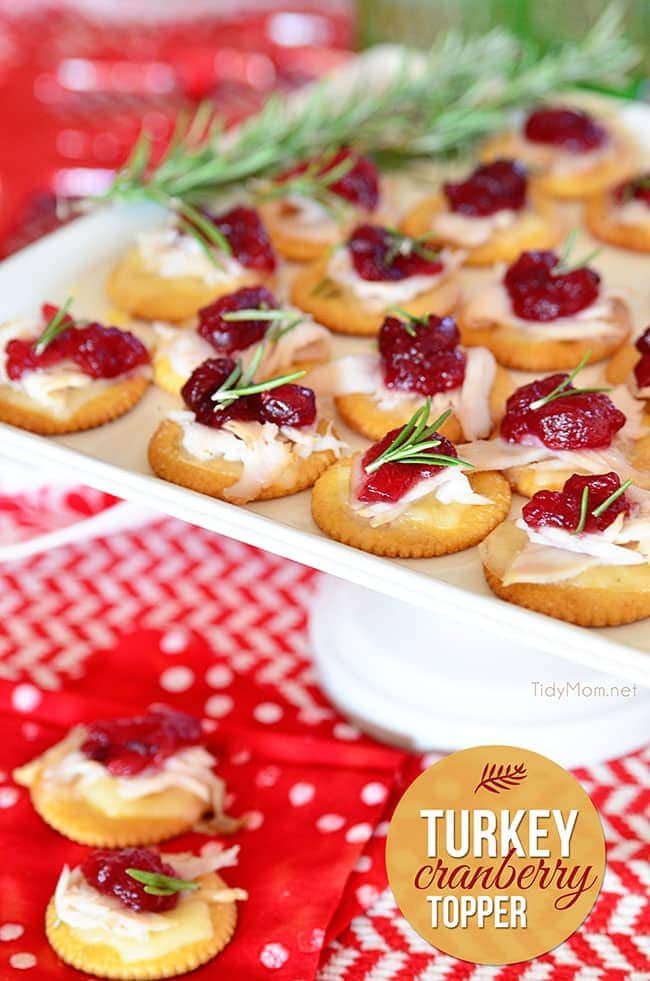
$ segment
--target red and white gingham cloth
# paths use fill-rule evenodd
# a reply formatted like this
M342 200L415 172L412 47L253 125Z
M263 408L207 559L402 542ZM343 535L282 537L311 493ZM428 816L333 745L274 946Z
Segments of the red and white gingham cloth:
M41 981L80 977L56 961L42 939L42 909L61 863L80 851L47 829L33 813L26 794L12 784L9 769L58 737L62 727L81 719L164 700L204 716L213 731L209 735L235 795L232 812L254 811L253 830L241 835L242 861L230 880L251 889L235 939L221 961L224 978L338 981L525 978L529 981L649 978L648 819L650 808L650 753L639 753L577 773L601 813L608 845L608 870L602 894L584 927L560 948L530 963L506 968L476 967L439 954L417 936L400 915L385 882L383 859L387 793L394 797L432 758L403 757L363 737L327 704L312 673L305 636L308 603L318 578L312 570L174 520L160 520L149 526L0 567L0 753L0 831L7 843L0 871L0 910L0 980L11 981L21 969ZM80 512L102 506L94 492L80 490L0 499L0 527L34 522L33 505L39 504L39 530L69 521L71 502ZM270 877L275 889L255 893L261 878ZM301 860L284 865L278 855L295 853ZM302 905L308 910L301 930L295 920Z

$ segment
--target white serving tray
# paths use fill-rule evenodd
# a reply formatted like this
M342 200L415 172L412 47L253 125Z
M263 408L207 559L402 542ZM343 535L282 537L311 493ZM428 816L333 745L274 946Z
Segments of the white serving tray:
M650 629L648 621L616 628L586 629L575 627L495 599L484 584L476 548L443 558L424 560L395 560L376 557L323 537L311 518L309 491L284 499L239 507L164 482L151 474L146 455L148 439L167 410L179 403L153 385L133 412L111 424L89 432L57 437L42 437L0 424L0 453L39 469L60 465L80 481L145 506L298 561L350 581L463 622L478 623L515 643L527 636L542 650L633 680L650 685ZM84 216L0 263L0 322L16 315L33 314L44 299L60 302L70 293L75 294L75 310L82 316L94 316L101 320L110 308L102 286L107 269L132 241L135 230L158 223L162 213L154 206L112 208ZM607 248L598 263L615 284L629 289L636 330L643 328L650 312L649 257ZM626 121L638 132L650 131L650 108L637 105L625 108ZM373 341L336 337L334 355L367 349ZM488 273L463 271L464 285L470 292ZM366 444L338 422L336 427L355 449ZM427 187L410 184L406 198L426 194ZM591 245L586 235L577 247L586 251ZM432 622L432 648L436 641Z

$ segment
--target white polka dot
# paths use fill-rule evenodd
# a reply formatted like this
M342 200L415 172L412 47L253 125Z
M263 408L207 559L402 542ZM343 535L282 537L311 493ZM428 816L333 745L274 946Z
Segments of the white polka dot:
M190 638L188 632L180 627L169 631L163 636L160 643L160 647L163 652L171 655L180 653L187 648Z
M276 766L269 766L260 770L255 777L255 782L258 787L271 787L275 785L280 775L280 769Z
M3 809L10 808L16 804L19 798L19 791L14 787L4 787L0 789L0 808Z
M355 871L362 874L368 872L372 866L372 858L368 855L360 855L354 867Z
M289 799L292 805L296 807L302 806L308 803L314 798L315 792L315 788L312 784L304 782L299 782L292 786L289 791Z
M378 804L382 802L386 799L388 792L386 787L382 784L378 782L372 782L365 785L361 791L361 800L366 804L370 806Z
M367 823L360 823L350 827L346 833L345 837L347 842L352 843L365 842L372 836L373 830L371 825Z
M235 752L230 758L231 763L235 765L242 765L250 761L251 757L251 752L246 749L242 749L242 750Z
M218 727L218 723L213 719L201 719L201 725L202 731L208 734L212 733L216 731Z
M302 709L298 714L298 720L307 725L317 725L331 716L331 711L327 709L316 706L312 706Z
M264 824L264 815L258 809L244 813L244 819L245 823L244 828L251 831L258 830Z
M24 722L21 727L22 734L25 739L30 742L36 740L40 734L40 727L38 724L31 722Z
M35 966L37 962L36 958L33 954L24 952L25 953L17 953L11 956L9 960L10 966L18 970L26 970Z
M322 815L316 822L316 826L319 831L323 833L329 833L338 831L345 825L345 819L340 815L331 813Z
M297 936L297 945L299 950L304 953L312 953L318 951L322 948L325 937L325 930L318 928L299 932Z
M360 735L360 731L356 727L346 723L337 723L333 729L334 736L339 739L349 741L358 739Z
M165 670L161 675L159 681L160 685L164 690L175 693L186 691L191 687L194 681L194 673L188 666L179 665Z
M375 837L386 837L388 832L389 826L389 821L381 821L375 829L374 834Z
M255 656L250 653L243 652L234 656L230 659L232 666L236 671L245 672L255 664L256 660Z
M0 941L8 942L20 938L24 932L24 928L22 925L15 923L4 923L0 928Z
M371 906L379 896L379 890L373 885L369 884L365 884L358 887L356 894L357 899L364 908Z
M205 705L205 711L207 715L217 718L221 718L227 715L234 707L234 701L230 696L223 694L211 696L207 701Z
M276 970L282 968L289 958L289 951L282 944L276 943L268 943L263 948L260 954L260 961L263 966L270 970Z
M233 674L230 668L226 665L216 664L209 668L206 674L206 682L210 687L219 689L227 687L233 682Z
M279 721L282 717L284 713L282 707L275 703L269 702L264 702L257 705L253 711L253 715L256 720L264 724L273 724Z
M26 713L35 709L41 701L42 696L40 691L34 686L30 684L19 684L14 690L12 694L12 702L13 706L17 711Z

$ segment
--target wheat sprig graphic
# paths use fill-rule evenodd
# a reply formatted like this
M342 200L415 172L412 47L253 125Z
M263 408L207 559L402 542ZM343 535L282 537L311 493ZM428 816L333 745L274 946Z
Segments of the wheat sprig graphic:
M498 794L502 790L508 790L520 784L527 777L527 771L524 763L501 765L486 763L482 773L481 778L474 791L475 795L482 788L492 793Z

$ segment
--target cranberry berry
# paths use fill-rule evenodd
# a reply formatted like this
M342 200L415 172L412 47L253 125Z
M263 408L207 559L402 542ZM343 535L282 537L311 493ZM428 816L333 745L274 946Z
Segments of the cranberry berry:
M213 223L228 241L235 259L247 268L253 269L263 273L272 273L276 267L276 258L267 232L257 211L251 207L239 206L217 216L210 216Z
M585 266L563 273L553 273L559 262L559 257L552 251L532 251L523 253L506 271L503 282L509 296L514 313L522 319L539 322L548 322L563 317L571 317L595 302L599 292L600 277L598 273Z
M273 423L279 426L300 427L313 425L316 419L316 404L314 392L310 389L296 384L288 383L260 393L259 402L258 421Z
M277 309L278 305L274 295L265 287L244 287L235 292L219 298L198 312L198 333L221 354L226 355L241 351L260 342L264 337L270 322L263 320L231 321L224 319L224 314L250 309Z
M635 347L641 356L634 368L634 372L637 384L639 388L645 388L650 386L650 327L648 327L642 335L636 340Z
M384 382L388 388L429 396L460 387L464 381L466 356L458 346L460 337L455 321L452 317L441 318L433 314L425 318L405 322L395 317L386 317L379 334L379 349Z
M528 115L524 128L524 135L528 141L553 146L571 153L583 153L598 149L608 141L608 132L587 113L581 110L562 107L546 106L534 110Z
M71 361L84 373L94 379L110 379L129 372L140 366L149 363L149 355L144 345L135 335L114 327L106 327L98 323L93 323L77 328L67 314L63 321L67 326L47 346L41 353L37 353L35 340L14 339L6 345L6 372L11 380L17 381L27 372L46 369L66 361ZM50 321L58 309L46 303L43 307L43 328Z
M616 187L613 193L615 202L619 205L623 205L629 201L639 201L650 209L650 172L625 182Z
M356 207L371 212L377 207L379 199L379 183L377 168L368 158L354 153L346 148L342 148L334 155L323 158L323 162L316 171L315 176L319 178L326 177L328 173L337 168L345 161L351 162L349 168L337 179L326 185L329 192L337 195ZM282 174L279 180L284 181L304 174L307 169L314 166L315 161L307 161Z
M347 246L355 271L361 278L371 281L399 281L412 276L420 275L431 276L440 273L444 265L437 255L435 242L416 240L379 225L365 224L356 228L348 240Z
M500 432L503 439L510 443L531 444L538 440L550 450L574 450L604 448L610 446L614 435L625 425L626 417L604 392L586 392L575 394L576 390L573 385L566 385L564 394L537 408L531 408L532 404L550 394L554 389L568 378L568 374L556 374L520 387L506 401L506 413L502 421Z
M97 849L92 851L81 866L82 873L87 883L102 894L116 898L126 907L137 913L161 913L174 909L178 904L180 896L178 892L167 895L155 895L145 892L145 885L128 874L127 869L135 869L146 872L177 878L175 871L170 865L162 861L160 854L151 849L132 847L118 850Z
M479 167L463 182L448 182L443 185L444 193L451 211L474 217L485 217L505 209L518 211L524 208L526 202L527 180L526 171L522 164L512 160L501 159Z
M158 709L136 717L94 722L86 727L86 737L80 750L87 758L103 764L113 776L133 776L145 769L160 767L166 758L185 748L198 744L201 739L201 727L199 721L187 714L172 709Z
M441 465L420 463L412 464L396 462L385 463L369 475L364 469L386 450L403 430L399 428L390 432L380 441L369 448L361 458L361 481L356 490L356 496L359 501L366 503L396 503L402 498L420 481L433 477L443 469ZM429 438L439 440L438 446L423 452L428 455L443 454L448 456L457 457L456 447L442 435L435 433Z
M562 491L551 491L545 490L537 492L522 509L522 515L525 522L531 528L553 527L575 532L580 525L582 498L586 486L588 490L586 518L583 529L585 533L598 533L610 526L619 514L630 514L630 504L624 493L615 499L602 514L596 517L592 513L622 486L619 477L614 471L606 474L585 476L573 475L567 480Z

